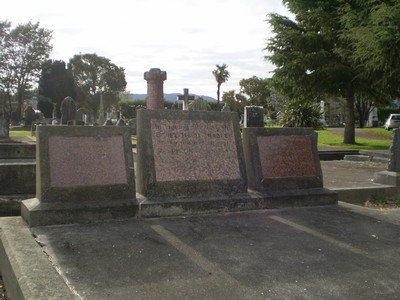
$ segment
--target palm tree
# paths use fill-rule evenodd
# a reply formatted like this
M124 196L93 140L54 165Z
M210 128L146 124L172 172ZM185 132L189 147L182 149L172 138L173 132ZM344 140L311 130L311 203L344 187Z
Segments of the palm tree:
M216 68L218 69L213 70L212 74L213 74L217 82L217 102L219 105L220 99L220 87L224 82L228 81L228 79L230 76L228 69L227 71L228 65L226 64L218 65L217 63Z

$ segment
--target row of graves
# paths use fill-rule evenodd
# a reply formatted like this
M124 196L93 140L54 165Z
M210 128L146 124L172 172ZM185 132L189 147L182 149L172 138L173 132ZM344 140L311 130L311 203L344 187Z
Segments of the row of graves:
M21 214L29 226L90 222L111 219L138 218L288 207L336 204L338 199L337 194L323 187L323 177L317 149L316 135L311 128L280 128L246 127L241 132L237 113L231 112L201 112L168 110L155 108L137 111L137 145L135 163L133 157L130 130L128 126L38 126L36 133L36 197L22 201Z
M205 112L165 110L163 100L163 82L166 78L166 72L159 69L151 69L143 74L147 83L147 109L138 110L136 123L137 139L136 159L134 163L130 127L123 126L38 126L36 133L36 196L21 202L21 215L29 226L76 223L83 223L111 219L138 218L287 207L337 204L338 194L323 188L323 177L317 149L316 135L311 128L264 128L262 124L249 124L241 131L237 114L233 112ZM248 111L250 115L258 116L260 111L255 108Z

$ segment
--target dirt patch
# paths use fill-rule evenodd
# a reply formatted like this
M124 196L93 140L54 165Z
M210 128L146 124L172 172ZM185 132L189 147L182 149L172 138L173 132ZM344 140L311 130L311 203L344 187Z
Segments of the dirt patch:
M364 202L362 206L370 208L379 209L395 209L400 208L400 200L398 199L386 199L384 200L369 200L365 202Z

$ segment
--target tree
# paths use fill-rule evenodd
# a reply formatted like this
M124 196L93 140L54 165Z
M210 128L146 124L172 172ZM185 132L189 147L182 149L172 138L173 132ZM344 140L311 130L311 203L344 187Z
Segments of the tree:
M16 113L18 118L20 118L23 110L23 101L32 87L33 83L38 79L40 72L42 63L48 58L52 48L51 42L52 36L52 32L46 29L40 27L39 22L35 24L30 22L26 24L20 24L11 30L10 23L2 22L0 26L0 34L2 37L0 60L0 85L4 93L8 99L8 105L11 110L12 108L11 96L15 95L17 102L17 106Z
M400 0L394 0L382 1L374 0L366 1L346 1L342 8L341 24L343 28L341 36L342 40L351 46L351 51L344 54L350 56L353 67L363 66L363 75L371 80L375 87L385 93L395 97L400 95L400 6Z
M2 106L11 108L11 85L12 81L5 79L9 78L8 73L9 73L9 69L7 66L8 59L6 54L5 41L9 33L11 27L11 23L6 21L0 21L0 94L1 98Z
M100 101L100 96L103 94L106 108L110 109L112 105L116 106L119 99L119 93L125 90L127 84L125 78L125 70L121 67L119 67L112 63L109 59L93 54L80 54L75 56L69 61L68 68L71 70L77 91L77 102L82 106L97 114Z
M344 139L345 144L355 144L355 114L354 107L355 99L358 94L365 94L378 93L373 88L370 81L363 75L362 66L353 66L350 55L351 45L340 38L343 27L340 19L343 14L341 9L344 2L340 0L324 1L292 0L283 0L288 8L295 16L295 20L275 14L269 15L268 21L272 27L274 35L267 43L266 49L270 54L264 57L276 65L272 81L277 90L290 98L307 100L324 98L326 95L342 97L346 100L346 117Z
M71 70L67 69L64 61L58 60L46 60L42 67L41 75L39 81L39 96L43 96L39 100L39 105L47 105L40 102L48 102L49 100L57 105L57 117L60 118L61 117L60 108L61 103L64 98L68 96L73 97L71 98L76 99L76 92L72 75ZM46 97L47 101L45 99Z
M227 71L228 65L226 64L218 65L217 63L215 71L214 69L212 73L213 74L217 83L217 102L219 105L220 99L220 89L221 85L227 81L230 76L230 74L228 70Z
M239 115L240 117L244 112L244 107L251 104L248 100L243 94L239 93L235 93L234 89L229 91L225 92L224 92L222 96L222 101L228 105L230 107L231 111L236 111Z
M375 102L373 100L360 97L357 97L355 101L355 107L359 117L359 126L360 128L364 128L365 124L367 121L370 114L375 106Z
M205 100L201 97L200 97L189 103L189 110L192 111L210 111L211 109L211 108L207 101Z
M136 111L135 106L132 101L128 100L120 100L118 103L118 107L121 114L124 119L131 119L136 117Z
M268 98L270 97L271 93L269 82L271 80L267 78L264 79L256 77L258 76L254 76L250 78L239 80L240 89L241 93L243 93L249 96L249 102L254 105L262 106L266 109L268 106Z

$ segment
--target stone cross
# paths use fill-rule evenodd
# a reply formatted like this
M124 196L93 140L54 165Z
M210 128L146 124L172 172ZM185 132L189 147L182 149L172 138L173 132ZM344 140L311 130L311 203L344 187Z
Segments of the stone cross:
M188 104L189 106L189 100L193 100L195 99L194 96L190 96L189 93L189 89L187 88L183 88L184 94L178 96L178 100L183 100L183 110L185 111L189 110Z
M153 68L144 73L144 78L147 82L147 109L164 109L164 102L163 83L167 78L167 73L164 71L162 71L158 68Z

